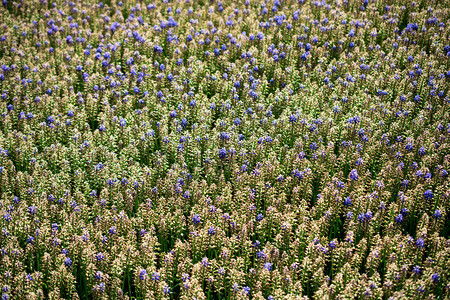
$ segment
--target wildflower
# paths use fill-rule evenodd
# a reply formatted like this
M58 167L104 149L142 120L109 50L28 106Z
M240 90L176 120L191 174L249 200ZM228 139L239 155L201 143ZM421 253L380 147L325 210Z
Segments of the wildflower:
M201 221L200 220L200 216L198 215L194 215L193 219L193 223L195 224L199 224Z
M106 258L105 257L100 251L96 256L97 261L102 261Z
M144 269L143 268L140 272L139 277L141 281L143 281L147 279L148 278L148 274L146 270Z
M264 259L266 256L264 252L262 251L258 251L256 254L258 259Z
M160 274L158 272L154 272L152 275L151 279L156 282L160 281Z
M227 150L224 148L223 148L219 150L219 158L224 159L226 158L227 154Z
M337 245L338 244L334 241L331 241L328 246L332 249L335 249Z
M424 195L425 199L430 200L433 198L433 194L431 190L428 190L424 192Z
M250 295L250 288L247 286L245 286L241 289L243 289L243 291L246 295Z
M419 154L420 156L424 156L426 153L426 151L424 147L421 147L419 150Z
M434 219L439 220L442 218L442 215L440 210L438 209L436 209L432 216L433 216Z
M72 260L68 257L66 258L64 263L66 267L71 267L72 265Z
M358 180L359 177L358 176L357 170L355 169L354 169L350 172L350 176L351 180L355 181Z
M5 221L10 222L12 219L10 214L9 213L5 213L4 216Z
M236 283L234 283L232 287L232 290L236 292L240 291L239 290L239 285Z
M210 264L207 257L204 257L201 262L201 265L204 267L208 267Z
M167 296L170 292L170 287L166 285L165 287L164 285L163 291L165 293L163 294Z
M351 206L352 205L352 201L350 197L346 197L344 201L344 205L347 206Z
M30 206L28 209L28 212L31 214L36 214L37 210L38 209L34 206Z
M422 238L418 238L416 242L416 246L419 248L424 248L424 240Z

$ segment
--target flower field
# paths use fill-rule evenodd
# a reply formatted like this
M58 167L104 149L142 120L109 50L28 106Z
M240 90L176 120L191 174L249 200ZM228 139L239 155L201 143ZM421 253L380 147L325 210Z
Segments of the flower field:
M0 11L0 299L450 299L450 0L168 0L135 1L3 0Z

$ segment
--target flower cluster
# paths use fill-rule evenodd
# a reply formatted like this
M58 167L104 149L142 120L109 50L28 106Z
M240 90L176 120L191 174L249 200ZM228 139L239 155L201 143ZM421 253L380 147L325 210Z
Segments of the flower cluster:
M0 10L0 280L2 299L250 299L343 298L406 299L450 297L450 143L450 9L447 1L368 0L350 1L259 0L213 1L200 0L122 1L37 1L3 0Z

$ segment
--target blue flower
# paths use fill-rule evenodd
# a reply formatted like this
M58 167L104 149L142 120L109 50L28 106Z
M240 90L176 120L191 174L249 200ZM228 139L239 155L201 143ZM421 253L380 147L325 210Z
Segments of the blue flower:
M72 261L68 256L65 260L65 262L64 262L66 267L71 267L72 265Z
M193 216L193 223L195 224L199 224L201 222L200 217L200 216L196 214L196 215Z
M349 206L352 205L352 201L350 197L346 197L344 200L344 204L345 206Z
M422 238L418 238L416 242L416 246L417 246L422 249L423 247L424 249L424 240Z
M426 153L426 149L423 147L422 146L419 150L419 154L420 156L424 156Z
M364 213L360 213L357 218L357 220L361 223L365 222L366 220L365 214Z
M208 234L211 236L215 235L216 233L215 228L214 227L210 227L208 230Z
M5 213L4 217L5 221L10 222L12 219L10 214L9 213Z
M166 285L165 287L164 285L163 291L165 295L168 295L170 292L170 287Z
M438 220L442 218L442 215L440 210L438 209L436 209L432 216L433 216L434 219Z
M351 180L355 181L358 180L359 177L358 176L357 170L355 169L354 169L350 172L350 176Z
M152 278L151 279L156 282L160 281L160 274L158 272L154 272L152 275Z
M256 254L258 259L264 259L266 256L264 252L262 251L258 251Z
M424 192L424 195L425 199L430 200L433 198L433 194L431 190L428 190Z
M28 212L31 214L35 214L37 212L37 208L35 206L31 206L28 208Z
M140 280L142 280L143 281L147 279L148 275L147 271L145 270L147 269L142 269L140 272L140 276L139 274Z
M97 261L102 261L106 258L105 257L100 251L96 256Z
M221 159L225 159L227 155L227 150L224 148L223 148L219 150L219 156Z
M247 286L246 286L242 288L244 292L246 295L250 295L250 288Z

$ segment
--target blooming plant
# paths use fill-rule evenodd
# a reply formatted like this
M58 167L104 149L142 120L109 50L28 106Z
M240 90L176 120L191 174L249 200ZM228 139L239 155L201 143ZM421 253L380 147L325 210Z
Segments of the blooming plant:
M450 81L450 0L241 0L49 1L3 0L0 9L0 290L3 299L299 299L303 297L318 299L445 299L450 297Z

